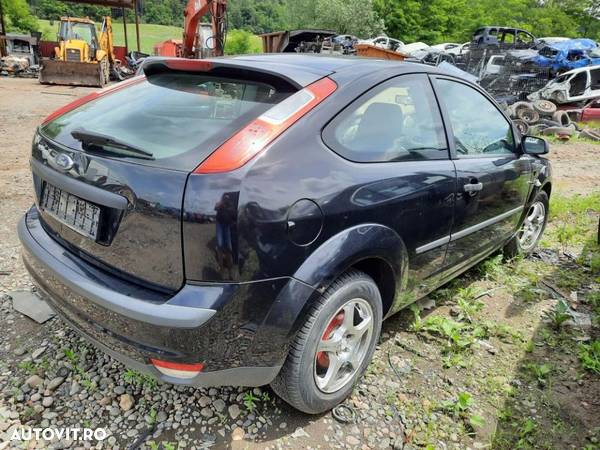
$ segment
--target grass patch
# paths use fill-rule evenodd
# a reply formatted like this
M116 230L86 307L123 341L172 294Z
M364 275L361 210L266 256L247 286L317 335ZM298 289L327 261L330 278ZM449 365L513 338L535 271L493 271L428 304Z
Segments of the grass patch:
M137 386L140 386L149 390L155 389L158 383L156 379L151 375L147 375L132 369L127 369L123 375L123 379L129 384Z
M600 375L600 340L596 340L589 344L580 344L578 354L581 363L583 368L596 374Z
M156 43L171 39L182 39L183 31L182 27L142 23L139 25L140 31L140 39L141 51L149 54L153 54L153 48ZM226 54L237 54L262 53L262 41L259 36L240 30L229 30L227 36L225 50ZM54 21L52 25L49 20L40 19L38 20L43 40L52 41L56 41L59 23L59 21ZM123 22L113 20L113 38L115 46L125 46ZM127 33L129 50L137 50L137 45L135 27L135 23L127 23ZM99 33L101 22L96 22L97 33Z
M597 232L598 222L598 213L600 213L600 191L586 196L578 195L573 196L553 195L550 200L549 223L542 241L542 246L547 247L553 247L557 243L561 245L564 251L566 247L575 245L579 246L589 244L592 251ZM600 267L600 257L598 257L591 262Z
M575 135L571 136L568 140L564 141L560 139L554 135L537 135L543 138L550 143L555 144L567 144L582 143L600 145L600 142L579 135ZM583 123L578 124L583 128L589 128L590 125Z
M183 28L179 27L151 24L140 24L140 37L141 51L147 53L152 54L154 44L169 39L182 39ZM57 32L58 32L59 21L56 21L51 25L49 20L39 19L40 29L44 40L56 41ZM122 22L113 21L113 33L114 45L119 46L125 46L124 32ZM127 29L128 45L130 50L137 49L135 27L135 23L127 23ZM101 22L96 22L96 26L98 33Z

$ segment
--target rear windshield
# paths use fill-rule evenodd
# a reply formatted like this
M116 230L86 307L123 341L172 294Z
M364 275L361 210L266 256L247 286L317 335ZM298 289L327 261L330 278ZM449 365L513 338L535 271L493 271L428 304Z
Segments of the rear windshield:
M80 132L100 134L152 154L152 159L143 159L126 156L122 158L140 163L190 171L239 129L290 94L290 92L280 92L271 85L259 82L181 72L167 72L153 75L146 80L93 101L63 115L42 127L41 133L48 138L73 149L82 150L82 142L72 135ZM105 157L116 157L107 153Z

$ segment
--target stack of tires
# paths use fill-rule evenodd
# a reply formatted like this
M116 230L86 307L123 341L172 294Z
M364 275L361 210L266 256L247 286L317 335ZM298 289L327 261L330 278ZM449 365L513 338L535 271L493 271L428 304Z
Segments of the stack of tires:
M552 135L566 140L580 132L575 122L572 122L567 111L558 110L556 105L552 102L547 100L536 100L532 102L519 101L505 108L512 119L515 125L522 135Z

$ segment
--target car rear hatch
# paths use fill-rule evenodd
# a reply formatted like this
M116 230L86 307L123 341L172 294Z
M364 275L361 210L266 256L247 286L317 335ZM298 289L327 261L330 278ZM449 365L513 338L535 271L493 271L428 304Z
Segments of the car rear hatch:
M175 59L159 59L146 62L145 74L122 85L92 94L89 98L77 101L52 115L41 125L34 139L31 162L37 204L44 229L64 246L85 260L117 275L166 291L174 291L181 286L185 278L182 243L182 203L188 175L238 130L270 108L306 85L323 77L326 73L312 73L288 66L278 73L272 63L256 68L246 63L233 60L198 61Z

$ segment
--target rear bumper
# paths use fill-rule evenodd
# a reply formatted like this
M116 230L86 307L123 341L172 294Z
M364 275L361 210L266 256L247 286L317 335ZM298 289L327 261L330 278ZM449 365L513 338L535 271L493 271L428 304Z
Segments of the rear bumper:
M18 232L23 248L23 260L34 281L49 304L61 317L87 340L126 365L170 383L200 386L234 385L257 386L269 383L277 374L286 356L288 343L295 324L294 316L283 321L280 313L283 297L289 298L293 294L295 301L305 301L315 293L313 289L292 278L282 278L241 284L225 283L185 284L179 292L171 296L146 289L104 272L62 247L43 229L35 206L19 221ZM206 369L194 378L183 380L162 374L149 362L151 358L183 363L204 363Z

